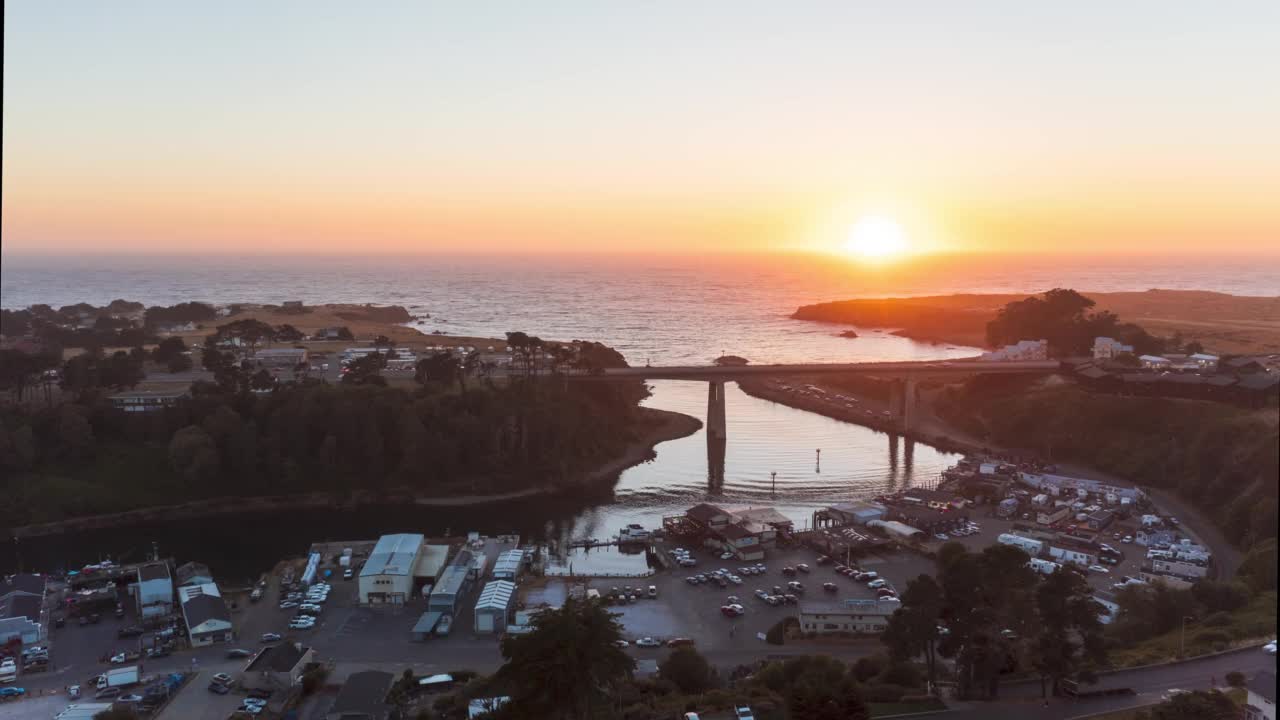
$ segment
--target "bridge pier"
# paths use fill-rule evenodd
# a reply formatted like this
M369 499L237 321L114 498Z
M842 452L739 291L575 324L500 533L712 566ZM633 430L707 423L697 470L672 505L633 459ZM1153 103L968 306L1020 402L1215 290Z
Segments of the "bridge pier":
M914 420L916 399L916 381L914 377L908 376L901 379L894 380L891 385L890 404L890 411L896 420L899 429L904 432L910 431Z
M724 381L717 381L708 382L708 403L706 427L708 439L716 439L723 441L727 438L725 409Z

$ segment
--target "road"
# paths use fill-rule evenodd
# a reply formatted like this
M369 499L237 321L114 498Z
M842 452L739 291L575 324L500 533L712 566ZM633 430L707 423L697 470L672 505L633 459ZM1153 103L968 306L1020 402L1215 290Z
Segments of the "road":
M951 702L952 710L942 715L949 720L1019 720L1033 715L1038 720L1063 720L1126 708L1160 703L1162 693L1170 689L1207 690L1214 679L1223 687L1227 672L1238 671L1250 676L1261 670L1276 671L1276 657L1265 654L1257 647L1251 647L1208 658L1146 668L1122 671L1108 675L1108 682L1126 685L1135 691L1135 695L1108 697L1093 699L1051 698L1048 708L1041 706L1039 681L1005 685L1000 688L1001 699L995 702Z

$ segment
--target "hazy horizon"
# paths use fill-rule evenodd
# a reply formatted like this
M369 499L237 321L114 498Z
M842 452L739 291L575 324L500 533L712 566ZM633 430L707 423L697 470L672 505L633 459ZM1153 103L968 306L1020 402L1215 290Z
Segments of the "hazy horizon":
M499 12L408 3L362 7L326 2L82 5L73 12L41 2L6 3L3 228L5 254L24 253L335 253L735 253L840 251L867 217L886 221L895 237L871 237L872 253L1062 252L1099 254L1276 253L1279 246L1280 98L1266 90L1280 61L1280 5L1258 2L1219 8L1146 2L1052 7L993 0L961 6L816 4L800 7L711 2L688 6L508 5Z

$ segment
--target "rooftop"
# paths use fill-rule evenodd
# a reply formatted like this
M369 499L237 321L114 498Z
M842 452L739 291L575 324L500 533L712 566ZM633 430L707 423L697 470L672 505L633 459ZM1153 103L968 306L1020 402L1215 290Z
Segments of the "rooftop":
M728 516L727 512L721 508L707 503L700 503L686 511L686 516L691 519L705 524L710 522L714 518L718 516Z
M328 714L332 716L342 717L349 715L357 717L382 718L388 714L390 708L384 703L394 680L394 675L390 673L370 670L351 674L340 691Z
M801 614L821 614L836 615L843 614L888 616L901 607L901 603L887 602L869 599L847 599L834 601L815 600L811 601L802 601L799 605Z
M45 587L45 579L42 575L30 574L17 574L6 578L0 582L0 598L4 598L11 594L18 593L37 595L43 595Z
M31 621L36 623L40 622L43 599L37 595L15 594L0 601L0 618L9 618L24 617Z
M475 606L475 610L492 609L506 610L510 605L511 599L515 592L515 584L504 579L487 583L481 592Z
M465 565L450 565L443 570L431 592L431 596L450 595L455 595L460 592L466 581L469 571L469 567Z
M378 541L360 573L360 577L370 577L380 575L409 575L424 540L423 534L395 534L382 536Z
M138 576L140 582L155 580L169 579L169 574L167 565L163 563L148 563L138 567Z
M305 657L310 648L294 642L286 642L275 645L268 646L255 657L246 668L246 671L270 671L288 673Z

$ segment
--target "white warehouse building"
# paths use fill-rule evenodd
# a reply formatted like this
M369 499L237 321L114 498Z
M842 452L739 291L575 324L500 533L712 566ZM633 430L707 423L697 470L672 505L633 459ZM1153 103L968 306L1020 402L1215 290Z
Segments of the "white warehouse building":
M153 562L137 567L137 600L139 616L144 618L167 615L174 611L174 587L166 562Z
M475 607L475 633L492 633L507 626L511 605L515 595L515 584L505 580L498 580L487 583L481 592Z
M421 534L395 534L382 536L378 541L360 573L358 584L359 602L363 604L404 604L411 598L414 582L414 572L426 538Z

